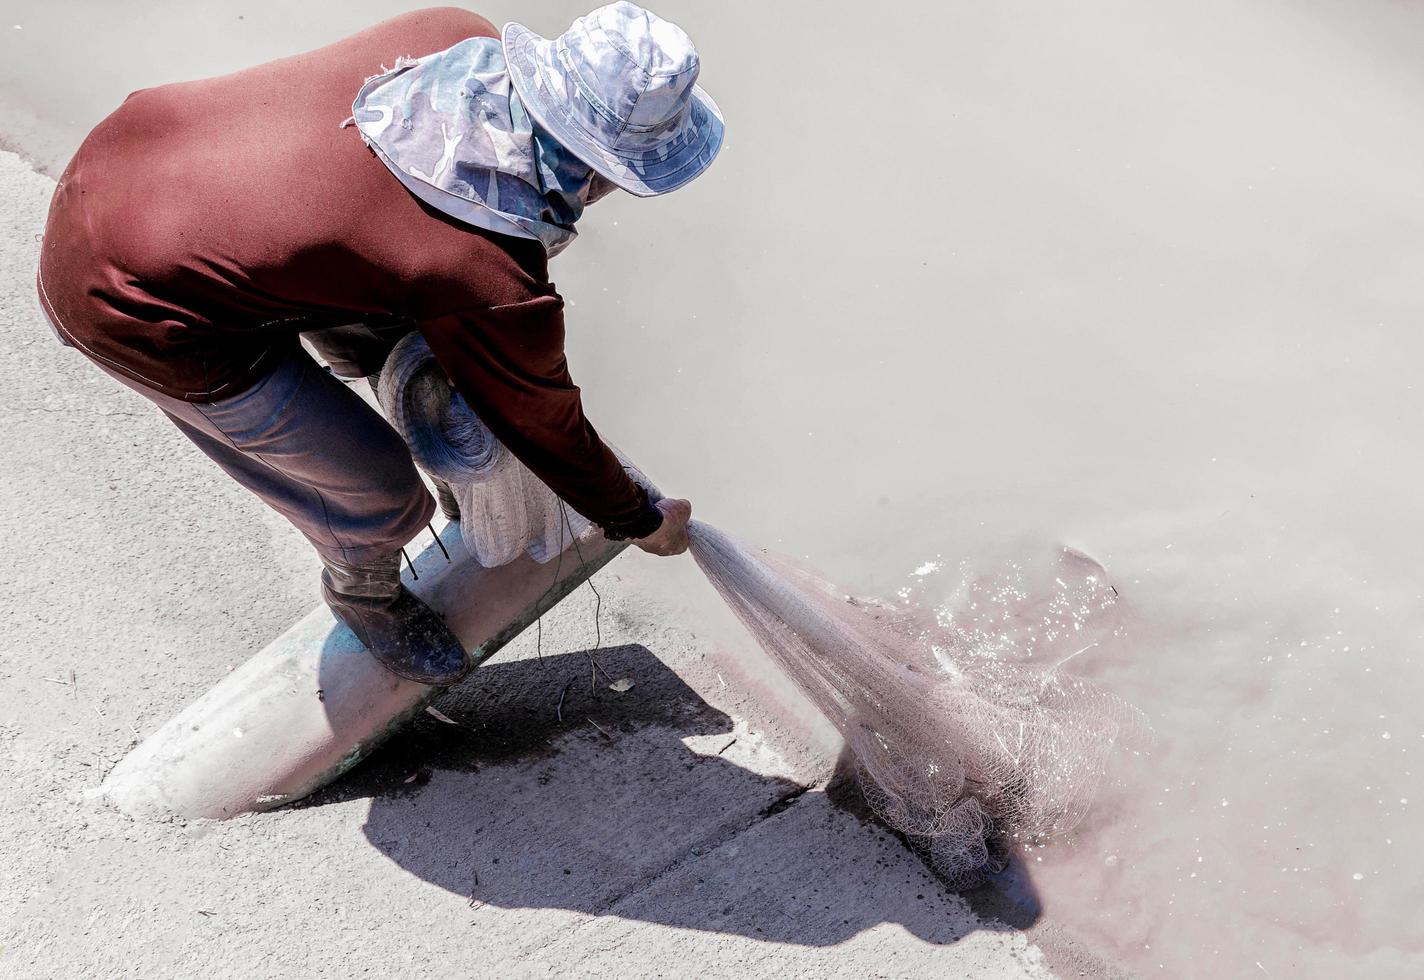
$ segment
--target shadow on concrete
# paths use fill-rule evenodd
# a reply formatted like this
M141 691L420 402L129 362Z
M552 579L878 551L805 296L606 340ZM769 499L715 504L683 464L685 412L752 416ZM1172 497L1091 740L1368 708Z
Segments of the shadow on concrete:
M979 915L1000 921L1017 929L1026 930L1036 925L1042 917L1042 903L1028 867L1020 855L1002 841L990 842L996 849L995 860L1003 865L975 885L950 889L958 892ZM921 860L931 875L941 878L930 860L904 835L887 827L874 815L857 782L855 757L848 747L842 750L826 789L826 795L839 809L852 813L863 822L873 824L882 832L892 835Z
M759 774L735 762L733 721L703 700L644 646L629 645L482 666L436 704L453 725L424 713L346 777L297 806L371 798L365 834L375 847L412 874L480 904L509 908L554 908L809 946L832 946L882 922L896 922L927 943L953 943L975 928L1004 928L975 922L924 877L890 832L854 808L859 794L838 779L831 794L812 794L790 779ZM611 678L635 683L624 694L609 690ZM592 656L602 669L593 684ZM859 821L836 811L850 808Z

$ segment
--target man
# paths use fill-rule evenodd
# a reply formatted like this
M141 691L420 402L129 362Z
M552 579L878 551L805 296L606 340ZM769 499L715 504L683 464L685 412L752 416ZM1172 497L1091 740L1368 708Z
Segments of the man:
M399 548L431 519L434 506L401 439L381 417L306 354L297 338L305 335L341 377L374 376L399 337L419 329L455 388L513 453L572 507L615 537L662 556L683 552L691 506L684 500L649 501L585 418L563 354L563 302L547 275L547 258L568 244L584 207L617 187L645 197L677 189L707 168L722 144L722 122L714 102L699 88L697 51L682 30L622 1L592 12L552 41L513 23L498 33L486 19L452 7L413 12L321 49L222 77L137 91L89 135L59 180L48 219L38 276L41 303L60 339L154 402L208 457L301 529L323 559L322 596L384 666L400 676L430 684L451 684L468 670L466 653L441 620L399 582Z

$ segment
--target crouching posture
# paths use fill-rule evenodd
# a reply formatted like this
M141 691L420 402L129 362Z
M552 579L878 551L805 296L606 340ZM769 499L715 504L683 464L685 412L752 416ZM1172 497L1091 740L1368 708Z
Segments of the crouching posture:
M59 180L46 227L38 280L41 304L61 340L155 403L209 458L288 519L308 538L323 560L322 595L380 662L400 676L430 684L452 683L468 669L466 653L438 616L399 583L399 549L432 518L434 506L400 437L358 395L313 360L298 341L304 336L341 378L370 377L400 337L418 329L456 389L504 444L569 505L614 537L664 556L684 551L690 503L669 499L651 502L586 420L564 356L563 301L548 278L547 260L570 243L584 208L618 187L641 197L673 191L706 169L722 144L722 121L714 103L695 83L699 66L694 46L679 28L628 2L596 9L552 41L512 23L499 33L482 17L451 8L411 12L327 47L227 76L136 91L89 135Z

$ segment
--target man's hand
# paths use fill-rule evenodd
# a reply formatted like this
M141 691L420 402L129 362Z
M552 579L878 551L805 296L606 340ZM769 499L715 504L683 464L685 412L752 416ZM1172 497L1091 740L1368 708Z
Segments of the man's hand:
M687 525L692 513L692 506L689 501L682 499L663 498L657 501L655 505L663 514L663 522L653 534L640 539L634 539L630 542L650 554L662 556L670 556L680 554L686 551L688 547Z

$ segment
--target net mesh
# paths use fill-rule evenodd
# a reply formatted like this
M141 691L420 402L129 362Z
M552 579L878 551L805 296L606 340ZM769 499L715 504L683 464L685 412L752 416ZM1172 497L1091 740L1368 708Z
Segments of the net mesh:
M1086 568L1060 569L1051 588L1024 581L971 583L967 616L927 608L906 590L898 603L852 596L788 559L744 545L707 524L690 523L690 550L703 572L774 663L839 731L856 762L858 782L871 809L919 850L943 877L956 886L973 884L1001 858L1005 841L1040 842L1070 830L1083 818L1119 745L1138 750L1151 741L1147 720L1128 704L1065 669L1077 650L1059 658L1063 642L1086 639L1091 612L1111 606L1117 597L1098 565L1071 552L1064 555ZM503 564L526 552L544 562L569 543L559 499L495 439L448 383L421 336L413 333L396 347L381 375L380 402L422 468L447 482L461 504L461 533L477 560L487 566ZM583 533L588 523L570 511L573 535Z
M1063 662L1046 663L1031 647L981 621L960 623L912 604L854 597L788 559L748 547L708 525L693 521L689 529L692 554L704 573L767 654L840 733L857 762L857 779L871 809L887 824L902 833L953 885L968 886L996 867L1007 841L1040 842L1071 830L1085 814L1117 748L1142 749L1152 740L1150 725L1139 711L1083 678L1069 674ZM1084 609L1084 596L1064 603L1069 621ZM1086 584L1089 591L1112 590L1103 577ZM1052 609L1042 622L1055 623Z

